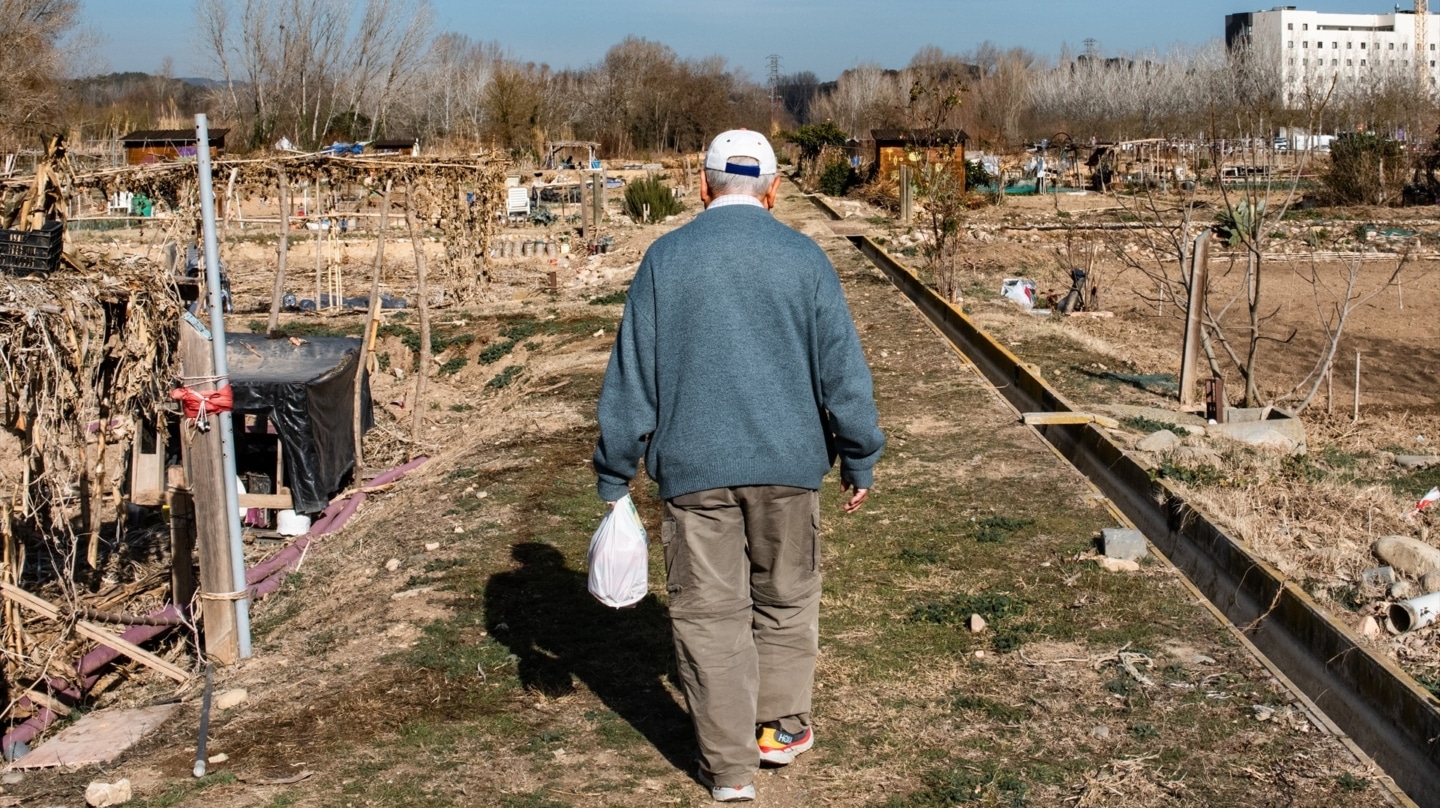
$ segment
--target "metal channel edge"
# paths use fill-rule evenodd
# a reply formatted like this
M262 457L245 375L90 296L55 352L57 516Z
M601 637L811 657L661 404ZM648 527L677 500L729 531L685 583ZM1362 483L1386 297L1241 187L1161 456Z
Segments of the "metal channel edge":
M1140 465L1094 424L1038 426L1036 431L1095 485L1130 519L1210 603L1403 790L1408 798L1421 805L1440 805L1440 701L1390 660L1372 653L1349 628L1331 620L1310 596L1187 503L1181 493ZM1010 404L1020 411L1076 411L1075 407L1028 366L866 236L846 236L968 359Z

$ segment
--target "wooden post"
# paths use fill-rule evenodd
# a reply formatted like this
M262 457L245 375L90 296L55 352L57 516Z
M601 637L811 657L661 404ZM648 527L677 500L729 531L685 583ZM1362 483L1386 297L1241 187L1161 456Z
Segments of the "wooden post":
M1181 373L1179 386L1180 406L1181 411L1197 411L1201 409L1196 400L1196 379L1206 290L1208 286L1208 252L1209 230L1200 233L1193 242L1190 278L1190 291L1182 355Z
M597 171L593 174L592 207L592 222L597 232L604 217L605 193L603 172Z
M221 218L220 239L225 240L228 235L228 222L233 208L238 213L239 205L234 193L234 188L239 171L238 167L232 167L227 184L225 199L224 214ZM243 219L241 219L242 228L243 230Z
M324 247L325 231L318 228L315 232L315 311L320 311L322 307L322 294L324 267Z
M380 306L380 281L383 268L383 256L393 181L387 179L380 208L376 253L372 270L372 284L359 364L356 371L353 400L354 479L359 482L365 468L364 464L362 440L363 436L362 393L366 379L366 364L375 339L373 333Z
M210 415L205 419L210 428L203 433L182 422L181 435L182 457L194 507L194 520L200 569L201 600L206 654L219 664L228 665L238 660L240 651L234 600L205 598L205 594L220 595L231 592L235 581L229 546L229 515L226 511L224 468L218 415ZM179 325L180 373L198 393L216 390L214 381L197 381L213 377L215 366L209 338L186 320Z
M171 566L171 601L183 610L193 599L196 589L194 569L195 539L195 516L193 499L188 488L176 488L169 489L167 496L170 510L170 526L172 547Z
M430 324L428 306L427 267L424 249L412 204L414 185L407 187L405 215L409 237L414 247L417 276L417 295L419 299L420 346L419 367L416 376L415 393L411 404L412 440L419 444L423 422L425 388L432 363Z
M587 239L593 235L592 228L590 224L590 208L587 203L586 184L583 180L579 182L579 193L580 197L579 204L581 219L581 239Z
M285 286L285 279L287 263L290 222L288 177L283 170L278 172L279 184L279 202L281 210L281 229L277 249L277 263L267 328L267 333L272 339L279 336L278 320Z
M908 225L912 222L913 210L913 184L911 176L913 170L907 165L901 165L899 169L900 222L903 225Z

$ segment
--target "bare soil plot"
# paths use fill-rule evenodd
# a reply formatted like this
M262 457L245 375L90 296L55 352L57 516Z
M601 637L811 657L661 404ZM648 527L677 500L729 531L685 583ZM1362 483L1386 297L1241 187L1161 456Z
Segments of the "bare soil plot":
M1387 596L1361 587L1360 573L1381 563L1369 551L1375 538L1399 534L1430 540L1435 516L1423 514L1412 523L1401 517L1440 477L1438 470L1401 468L1394 463L1395 455L1434 455L1440 430L1440 380L1433 367L1440 350L1440 327L1432 313L1440 302L1440 275L1432 248L1439 226L1429 212L1348 209L1281 226L1266 281L1266 312L1275 311L1270 332L1293 339L1264 343L1260 367L1266 392L1286 391L1313 370L1322 342L1313 288L1306 278L1312 269L1333 284L1350 268L1349 260L1312 260L1306 234L1321 230L1334 235L1324 250L1368 251L1372 256L1360 263L1363 284L1381 284L1407 246L1421 256L1407 264L1401 289L1392 289L1360 308L1348 323L1333 384L1333 403L1326 401L1327 386L1303 416L1309 439L1309 455L1290 458L1232 444L1190 437L1182 454L1152 457L1155 468L1189 485L1196 501L1230 530L1331 608L1341 621L1358 629L1366 617L1383 617ZM1065 233L1004 230L996 226L1015 213L978 213L980 239L974 239L974 259L981 268L967 292L965 309L1076 402L1089 407L1119 402L1174 409L1174 394L1123 377L1162 374L1178 376L1182 329L1173 303L1161 315L1148 280L1102 256L1100 264L1105 308L1116 313L1111 319L1037 317L999 300L1000 279L1025 274L1053 288L1068 285L1055 255ZM1398 638L1374 637L1375 647L1398 658L1424 686L1440 686L1440 659L1433 631L1427 630ZM1053 202L1011 200L1031 222L1057 224ZM1211 265L1222 293L1238 283L1238 269L1227 276L1228 259L1222 252ZM1355 350L1361 351L1360 420L1352 422ZM1160 425L1132 422L1121 429L1122 439L1136 440ZM1372 235L1389 228L1414 234L1389 240ZM1363 228L1373 232L1365 243L1350 235ZM1234 400L1240 380L1232 375L1228 388Z

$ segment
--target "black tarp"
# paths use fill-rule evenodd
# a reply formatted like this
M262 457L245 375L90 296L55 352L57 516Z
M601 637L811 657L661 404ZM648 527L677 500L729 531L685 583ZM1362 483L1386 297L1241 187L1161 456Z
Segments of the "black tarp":
M264 415L273 424L282 446L288 484L297 513L315 513L324 509L354 465L353 417L355 373L362 367L359 360L362 343L359 338L329 337L308 337L302 340L270 339L263 335L227 333L227 361L236 414ZM361 399L362 425L367 431L373 423L368 377L364 379Z

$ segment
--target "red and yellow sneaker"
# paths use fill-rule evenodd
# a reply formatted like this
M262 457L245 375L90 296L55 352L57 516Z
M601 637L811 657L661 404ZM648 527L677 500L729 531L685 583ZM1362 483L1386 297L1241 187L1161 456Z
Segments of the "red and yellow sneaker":
M783 731L777 722L770 722L757 727L757 741L759 748L761 761L776 766L788 765L800 754L812 748L814 741L813 729L807 725L799 734L791 734Z

